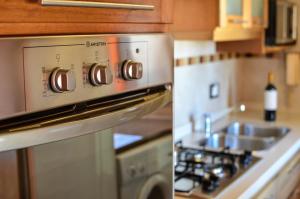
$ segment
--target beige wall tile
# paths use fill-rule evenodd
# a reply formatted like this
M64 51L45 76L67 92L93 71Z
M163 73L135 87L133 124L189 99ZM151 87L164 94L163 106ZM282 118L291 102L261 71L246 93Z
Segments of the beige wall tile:
M238 76L237 81L239 82L238 87L238 102L248 104L257 108L263 108L264 93L264 89L267 83L267 75L268 71L272 71L275 75L275 84L278 90L279 99L279 110L286 111L300 112L300 86L287 86L286 81L286 70L285 59L283 55L272 58L261 57L251 58L243 58L239 67L238 68Z

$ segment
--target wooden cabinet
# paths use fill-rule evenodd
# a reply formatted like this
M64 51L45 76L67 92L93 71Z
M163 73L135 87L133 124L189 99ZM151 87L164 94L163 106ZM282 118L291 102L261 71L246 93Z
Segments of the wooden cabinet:
M174 35L175 39L180 39L187 40L185 39L198 40L213 40L213 34L214 30L219 24L219 0L174 0L174 6L173 23L169 27L169 31Z
M266 0L257 0L255 3L250 0L190 0L189 1L183 0L175 0L173 24L170 27L170 31L174 33L175 38L184 39L202 39L204 40L211 39L217 42L233 41L248 40L261 38L261 34L264 30L263 26L258 25L264 23L265 15L264 9L266 9L265 4ZM255 27L251 22L255 22ZM252 7L254 8L252 12Z
M248 2L247 0L220 0L220 17L219 15L220 21L220 27L224 28L229 27L236 27L240 28L249 26L250 21L249 20L249 10L248 12L249 7Z
M268 0L189 0L174 0L174 14L173 23L170 27L170 31L174 34L175 39L208 40L212 40L216 42L217 51L222 52L234 52L259 54L273 52L280 50L280 48L267 48L265 45L265 29L268 23Z
M219 14L220 25L215 29L214 34L214 40L222 42L225 41L248 40L257 39L261 39L261 34L264 30L266 24L267 14L266 10L268 5L266 0L219 0L220 2L220 16Z
M267 27L268 5L268 1L266 0L220 0L220 27L238 27L243 28L262 27Z
M268 1L266 0L252 0L251 3L252 3L251 8L252 8L251 12L252 24L254 26L260 26L262 27L267 28L268 24Z
M164 24L170 23L172 18L172 4L173 0L94 0L74 1L64 0L60 1L54 0L0 0L0 7L1 11L0 16L0 35L9 35L32 34L36 35L43 34L77 34L88 33L111 32L164 32L165 28Z

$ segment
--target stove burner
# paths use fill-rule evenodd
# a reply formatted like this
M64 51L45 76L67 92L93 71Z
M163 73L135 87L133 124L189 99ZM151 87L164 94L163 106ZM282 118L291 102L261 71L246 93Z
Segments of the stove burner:
M197 187L201 187L202 192L208 194L212 193L219 188L222 181L228 181L228 179L235 178L239 171L240 170L246 169L253 164L253 157L251 151L246 151L241 154L237 154L231 153L229 148L225 148L221 151L211 151L204 148L198 149L186 147L182 147L182 142L178 142L176 146L177 159L175 169L175 191L182 193L188 193Z

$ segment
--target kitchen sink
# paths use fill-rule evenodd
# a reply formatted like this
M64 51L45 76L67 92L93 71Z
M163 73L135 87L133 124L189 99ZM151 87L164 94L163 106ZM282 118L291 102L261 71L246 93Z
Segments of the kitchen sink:
M264 137L262 138L268 137L272 137L276 139L279 139L286 135L290 130L289 128L283 127L277 127L261 126L249 123L243 123L245 124L238 122L233 122L227 127L223 130L227 135L240 136L260 137Z
M233 122L225 128L219 132L214 133L210 136L200 141L200 145L210 148L225 148L227 147L233 150L243 150L256 151L268 149L274 145L278 141L282 138L289 133L290 129L285 127L263 126L247 123Z
M264 150L269 148L274 144L276 140L273 138L263 138L244 136L239 136L227 135L223 133L216 133L211 136L200 142L200 145L203 146L210 148L225 148L227 147L233 150L246 150L253 151Z

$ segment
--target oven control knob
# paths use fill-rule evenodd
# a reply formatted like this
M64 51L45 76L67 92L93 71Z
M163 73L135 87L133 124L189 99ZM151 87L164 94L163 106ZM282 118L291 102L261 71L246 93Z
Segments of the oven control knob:
M135 62L131 60L127 60L125 61L124 61L122 69L122 75L125 80L134 80L141 79L143 75L143 67L142 63L138 62Z
M59 93L67 91L71 91L75 90L76 86L76 82L75 73L71 70L64 69L60 68L55 68L52 72L50 76L50 85L53 91Z
M113 80L112 72L111 71L109 67L101 65L95 64L93 64L90 69L89 74L90 83L95 86L106 85L111 84Z

